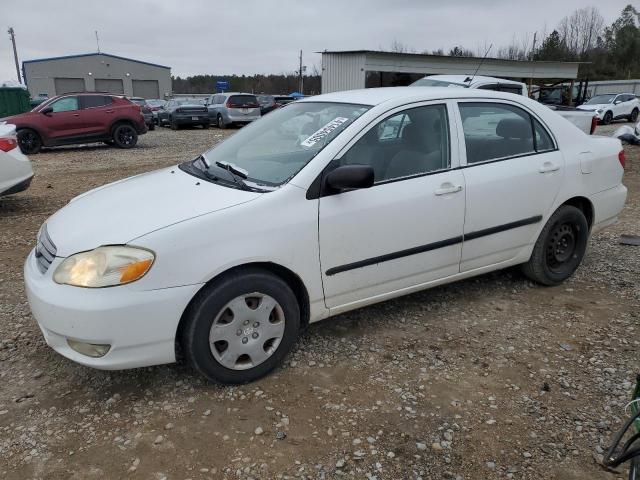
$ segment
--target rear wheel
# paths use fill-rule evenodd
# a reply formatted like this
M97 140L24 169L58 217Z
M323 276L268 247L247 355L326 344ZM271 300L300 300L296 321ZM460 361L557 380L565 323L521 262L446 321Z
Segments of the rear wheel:
M216 281L199 294L187 310L186 325L182 331L181 346L185 358L194 368L211 381L227 384L246 383L262 377L279 365L296 342L300 327L300 309L293 291L281 278L259 269L248 269L231 273Z
M217 119L217 124L218 128L223 129L227 128L223 117L221 116L223 115L218 114Z
M585 254L589 232L589 227L585 216L581 210L569 205L563 205L552 215L543 229L534 247L531 258L523 267L523 272L531 279L544 285L558 285L571 276L579 266Z
M639 112L638 108L634 108L629 118L630 121L634 123L638 120Z
M156 130L155 129L155 123L153 122L148 125L149 132L150 131Z
M115 145L120 148L126 149L133 148L137 143L138 135L134 127L128 124L121 124L116 127L113 132L113 140Z
M603 124L606 125L610 124L611 123L613 119L613 115L611 111L607 111L604 116L603 119Z
M29 129L22 129L17 132L17 138L20 149L24 154L37 154L41 150L42 146L42 142L41 138L39 134L33 130Z
M172 118L169 119L170 127L173 130L177 130L179 129L179 125Z

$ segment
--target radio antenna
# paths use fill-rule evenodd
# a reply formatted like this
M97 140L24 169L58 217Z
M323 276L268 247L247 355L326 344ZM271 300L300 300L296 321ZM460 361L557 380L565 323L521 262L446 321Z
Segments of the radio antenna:
M471 84L476 75L483 63L487 57L492 47L492 44L490 44L490 45L486 51L485 54L478 65L473 75L469 80L469 84Z

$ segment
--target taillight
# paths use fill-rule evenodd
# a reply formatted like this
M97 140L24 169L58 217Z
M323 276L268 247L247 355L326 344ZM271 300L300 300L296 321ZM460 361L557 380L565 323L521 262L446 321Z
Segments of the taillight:
M12 136L10 137L4 137L0 138L0 151L7 152L8 152L12 150L18 146L18 142L16 137Z
M625 154L624 150L621 150L618 155L618 158L620 163L624 170L625 164Z
M598 124L598 117L593 115L591 123L590 132L591 136L595 131Z
M234 108L232 104L230 104L232 103L228 101L228 103L227 101L225 105L226 107L227 108Z

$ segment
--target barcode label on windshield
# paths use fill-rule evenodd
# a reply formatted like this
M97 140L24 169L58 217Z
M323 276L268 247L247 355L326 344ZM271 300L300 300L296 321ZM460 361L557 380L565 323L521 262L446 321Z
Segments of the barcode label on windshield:
M337 117L318 130L305 140L301 142L301 146L310 147L326 137L333 131L341 125L350 119L343 117Z

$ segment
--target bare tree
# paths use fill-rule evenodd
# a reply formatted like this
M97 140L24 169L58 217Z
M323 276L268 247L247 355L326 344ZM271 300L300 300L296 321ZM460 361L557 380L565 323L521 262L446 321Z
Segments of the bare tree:
M496 50L495 57L503 59L514 60L528 60L531 47L531 43L529 40L529 35L526 33L518 38L514 33L510 44L500 47Z
M560 22L557 29L563 42L570 53L576 56L581 56L596 46L599 38L602 34L604 23L604 19L597 8L593 7L585 7L574 11L571 15L564 17Z
M394 39L391 44L390 47L389 51L395 53L415 53L415 49L406 45L394 38Z

